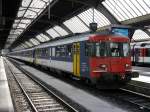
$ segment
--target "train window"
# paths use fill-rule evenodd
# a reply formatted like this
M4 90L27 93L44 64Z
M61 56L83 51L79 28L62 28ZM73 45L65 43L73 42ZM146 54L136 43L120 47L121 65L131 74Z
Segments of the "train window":
M59 56L64 57L66 56L66 46L64 45L62 46L57 46L56 49L56 57L61 57Z
M48 57L49 56L48 49L49 48L45 48L45 56Z
M110 43L110 48L111 56L115 57L119 57L121 54L120 50L119 49L119 43Z
M96 50L95 48L96 52L96 55L97 57L102 56L107 56L107 53L106 42L99 42L101 43L96 43Z
M113 57L125 57L129 56L130 52L130 50L129 43L113 42L111 43L110 44L110 55Z
M64 46L60 46L60 56L65 57L66 55L66 45L62 45Z
M53 56L51 54L51 48L49 48L49 56Z
M89 43L90 42L86 43L85 50L85 55L87 56L91 56L102 57L100 56L104 57L102 56L107 56L107 53L108 55L106 48L107 50L107 43L105 42L101 42L93 43L91 42Z
M129 56L130 51L130 47L128 43L123 43L123 56L125 57Z
M52 51L52 56L55 56L55 48L53 46Z
M56 57L57 57L61 56L61 52L60 54L61 51L60 48L61 50L60 46L57 46L56 49Z
M150 57L150 49L148 47L145 51L145 55L146 57Z
M42 49L39 49L39 53L38 57L42 57L41 56Z
M66 55L68 56L72 56L72 44L68 45L66 45Z
M94 43L90 42L87 42L85 45L85 56L96 56L94 55L95 53L95 49L94 45L95 47Z

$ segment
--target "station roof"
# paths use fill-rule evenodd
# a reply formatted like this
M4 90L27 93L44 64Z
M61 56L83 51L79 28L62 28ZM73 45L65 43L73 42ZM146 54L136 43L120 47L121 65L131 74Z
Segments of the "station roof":
M31 47L42 43L50 40L54 38L63 36L74 33L80 33L84 32L89 31L89 23L94 22L98 23L98 28L103 29L111 24L130 25L137 28L134 31L132 41L137 41L150 40L150 1L148 0L22 0L19 8L13 23L9 32L7 40L4 48L10 48L21 49Z

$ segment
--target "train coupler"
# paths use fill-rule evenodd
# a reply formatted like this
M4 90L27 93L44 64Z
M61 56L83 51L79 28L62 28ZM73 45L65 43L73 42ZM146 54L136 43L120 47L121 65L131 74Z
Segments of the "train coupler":
M139 73L137 72L132 72L131 75L132 78L138 78L139 77Z

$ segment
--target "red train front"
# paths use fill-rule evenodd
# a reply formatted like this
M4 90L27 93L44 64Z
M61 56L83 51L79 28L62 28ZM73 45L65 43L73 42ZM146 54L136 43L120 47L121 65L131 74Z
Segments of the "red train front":
M103 36L97 35L99 36L92 36L90 37L88 43L87 41L87 46L86 46L88 50L87 53L90 58L89 59L90 73L90 77L92 81L97 83L100 82L125 82L129 81L132 77L138 77L138 75L137 73L133 73L131 69L132 69L131 60L130 49L129 38L125 37L113 36Z

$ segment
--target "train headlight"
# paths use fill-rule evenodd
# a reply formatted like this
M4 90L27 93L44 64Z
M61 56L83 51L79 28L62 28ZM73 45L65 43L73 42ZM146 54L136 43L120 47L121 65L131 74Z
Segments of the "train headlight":
M125 67L126 71L131 71L131 65L129 64L125 64Z
M125 64L125 67L128 68L131 66L129 64Z
M98 72L96 73L103 72L107 72L107 65L103 64L98 66L92 71L94 72Z
M107 65L106 64L102 64L101 66L100 64L100 67L102 70L107 71Z
M108 65L103 64L99 67L104 68L108 67L106 66Z

